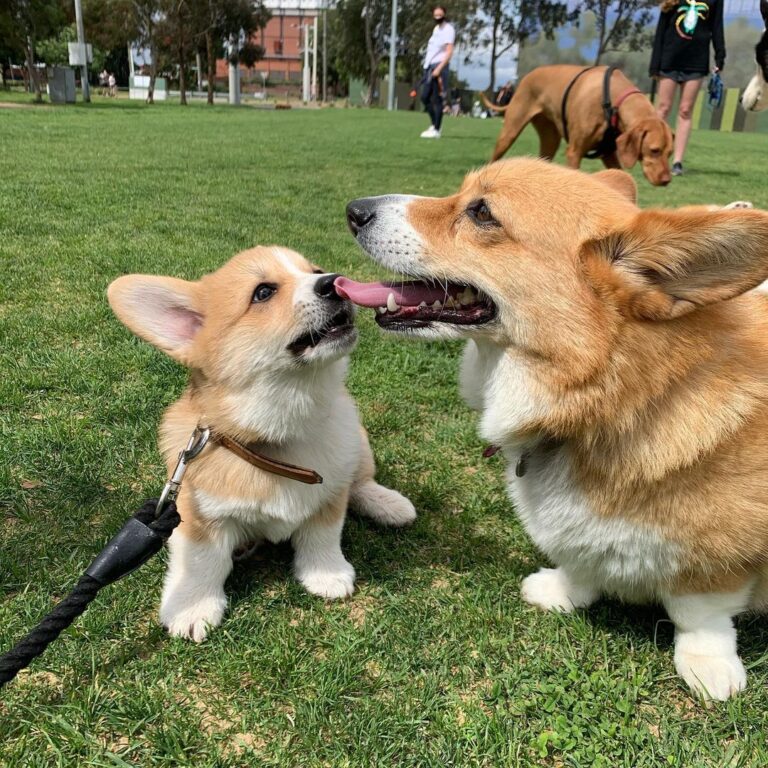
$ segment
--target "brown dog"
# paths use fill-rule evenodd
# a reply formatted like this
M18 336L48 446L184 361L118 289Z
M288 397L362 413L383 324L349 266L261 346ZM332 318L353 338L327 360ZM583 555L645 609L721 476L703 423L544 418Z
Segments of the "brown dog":
M618 136L615 150L600 157L607 168L631 168L640 160L644 176L654 185L667 185L670 180L669 158L673 150L673 134L665 122L658 117L651 103L622 72L616 70L611 77L610 92L612 105L618 109ZM569 84L585 67L571 65L555 65L536 68L524 77L507 107L497 107L483 97L485 106L504 113L504 123L492 156L494 161L502 157L528 123L532 123L540 138L540 156L548 160L554 157L566 130L563 125L562 109L563 99ZM597 67L587 71L575 81L568 95L566 112L568 143L566 150L566 164L572 168L579 168L582 158L601 141L607 126L602 106L605 67Z

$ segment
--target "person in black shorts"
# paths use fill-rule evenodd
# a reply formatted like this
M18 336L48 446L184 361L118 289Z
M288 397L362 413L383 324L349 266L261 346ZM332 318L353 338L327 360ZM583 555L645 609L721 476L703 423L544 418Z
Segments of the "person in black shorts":
M710 72L710 44L714 47L715 61L714 72L722 71L726 55L723 26L723 0L662 0L651 59L650 75L658 80L657 111L660 117L666 119L670 111L678 84L681 91L675 136L672 175L683 175L682 163L692 126L691 116L698 92L704 79Z

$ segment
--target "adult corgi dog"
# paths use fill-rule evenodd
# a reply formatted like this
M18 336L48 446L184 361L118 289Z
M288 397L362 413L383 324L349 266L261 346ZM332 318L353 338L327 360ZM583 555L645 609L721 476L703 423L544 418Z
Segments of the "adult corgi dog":
M568 612L610 593L628 601L661 601L675 624L675 665L695 693L724 700L746 685L745 669L737 654L733 615L768 604L768 301L753 289L768 277L768 212L690 207L677 210L638 210L633 179L618 169L588 175L537 160L519 159L493 164L468 175L457 193L441 199L393 195L356 200L348 205L348 222L360 246L380 264L419 281L361 285L340 277L335 283L340 296L376 309L376 322L384 329L426 339L468 338L459 381L467 403L480 411L481 436L502 449L509 463L508 484L515 508L530 536L556 567L544 568L523 580L522 598L544 609Z
M193 283L171 277L126 275L109 285L108 295L113 311L129 329L190 369L190 384L179 399L164 412L158 443L170 470L198 424L207 426L215 437L190 465L177 502L182 521L169 540L170 559L160 607L160 619L172 635L200 641L221 621L227 604L223 585L232 567L232 551L247 541L265 539L274 542L290 539L295 550L295 575L309 592L327 598L342 598L353 592L355 570L342 554L340 540L348 503L362 514L389 525L403 525L415 519L414 506L400 494L375 483L373 458L355 406L344 385L350 351L356 343L352 304L338 297L332 286L337 275L324 273L297 253L278 247L258 247L240 253L218 270ZM322 476L322 483L306 484L290 474L314 474ZM271 464L286 470L289 476L274 473ZM246 460L255 455L260 467Z

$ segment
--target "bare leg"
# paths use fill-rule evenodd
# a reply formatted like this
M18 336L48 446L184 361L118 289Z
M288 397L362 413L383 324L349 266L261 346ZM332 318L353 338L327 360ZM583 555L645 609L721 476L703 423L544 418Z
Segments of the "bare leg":
M210 628L220 625L227 603L224 588L224 583L232 568L232 549L237 542L235 532L225 525L210 533L206 531L204 538L196 528L195 535L191 536L183 522L174 532L168 542L170 557L160 606L160 621L168 630L171 635L203 642Z
M736 651L736 633L731 617L747 609L751 588L750 582L737 592L681 595L668 595L663 598L664 605L676 628L674 661L676 669L693 691L703 697L719 700L724 700L746 687L746 671Z
M656 108L658 116L665 120L671 110L674 99L677 83L670 78L660 78L658 82L657 99L657 104Z
M682 162L690 135L692 127L692 113L695 101L704 78L685 82L682 85L682 89L675 134L675 145L673 158L673 162Z
M306 521L294 533L291 540L295 551L294 566L296 577L309 592L330 599L346 597L354 591L355 570L342 553L340 543L348 499L345 493L331 505Z
M350 505L354 511L363 516L369 517L381 524L393 526L400 526L408 524L414 521L416 517L416 512L412 503L398 492L382 486L375 482L375 466L373 457L365 430L361 429L362 448L360 466L350 493Z
M542 568L537 572L526 577L522 583L521 594L523 599L529 603L545 610L567 613L572 611L576 608L586 607L593 603L599 596L599 589L594 585L583 582L566 573L563 568Z

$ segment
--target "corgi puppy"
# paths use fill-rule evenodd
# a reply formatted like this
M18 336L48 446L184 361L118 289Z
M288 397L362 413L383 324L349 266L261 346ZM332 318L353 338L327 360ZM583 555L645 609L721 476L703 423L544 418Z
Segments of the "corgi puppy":
M363 285L340 277L335 283L340 296L375 310L380 328L424 339L468 338L459 381L468 404L480 411L481 436L502 449L509 463L508 487L517 512L533 541L556 567L544 568L522 581L522 598L539 608L565 612L588 606L606 593L628 601L661 601L675 625L675 665L695 693L724 700L746 685L745 669L737 653L733 615L768 604L768 302L754 288L768 277L768 212L739 209L639 210L632 177L616 169L588 175L535 159L498 162L468 175L457 193L444 198L391 195L355 200L347 208L349 226L362 248L380 264L419 281Z
M193 282L167 277L126 275L110 284L107 297L116 316L132 331L190 369L190 383L180 398L165 411L159 434L159 446L171 471L196 426L205 425L223 439L211 442L189 466L177 503L182 522L169 539L169 562L160 608L160 619L171 634L199 642L221 622L226 606L224 583L231 570L233 550L250 540L291 541L295 550L294 573L309 592L329 599L346 597L353 592L355 570L341 552L340 539L348 504L380 523L399 526L415 520L415 508L405 497L374 482L374 461L354 403L344 386L348 357L357 340L352 304L336 295L333 285L337 275L327 274L293 251L276 247L258 247L240 253L215 272ZM240 456L242 446L266 459L306 467L322 475L322 484L307 484L256 467Z

